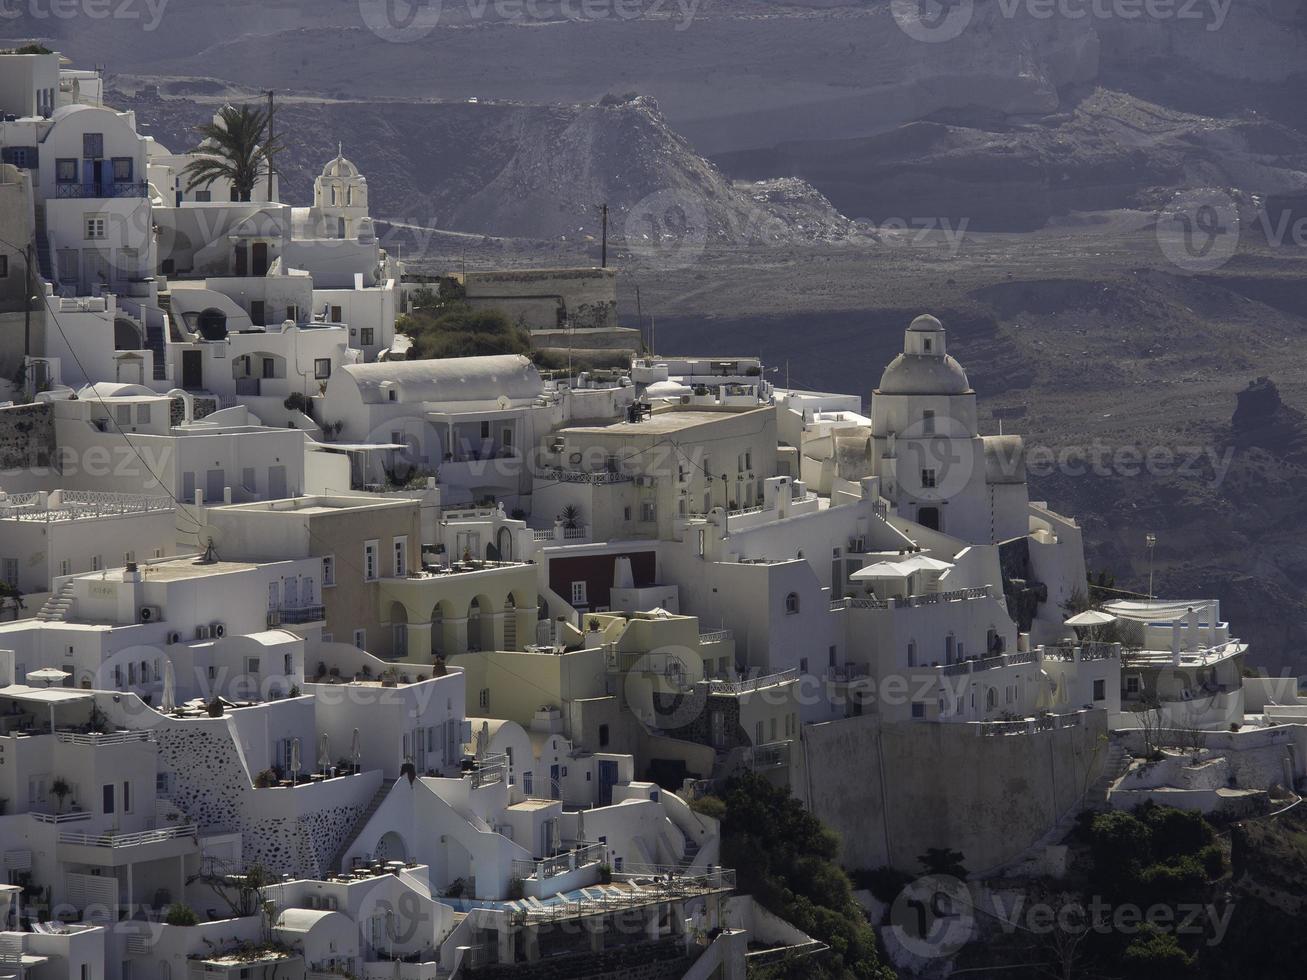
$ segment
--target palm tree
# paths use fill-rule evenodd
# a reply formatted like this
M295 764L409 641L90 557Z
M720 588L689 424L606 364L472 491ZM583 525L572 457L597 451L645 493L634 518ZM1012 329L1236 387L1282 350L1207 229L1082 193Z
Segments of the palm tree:
M273 157L283 147L272 133L273 111L269 108L247 104L236 107L228 105L221 109L216 120L196 128L203 137L198 153L202 154L185 168L184 173L188 178L187 192L198 186L208 186L218 179L230 180L237 201L249 201L263 168L273 169Z

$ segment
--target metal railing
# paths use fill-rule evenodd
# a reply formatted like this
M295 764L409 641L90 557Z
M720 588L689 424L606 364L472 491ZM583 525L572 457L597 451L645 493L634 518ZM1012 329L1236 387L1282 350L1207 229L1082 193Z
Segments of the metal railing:
M699 642L702 644L708 644L733 639L733 631L729 629L721 629L715 631L703 632L699 634Z
M790 757L790 741L777 741L754 746L746 750L745 757L746 764L753 769L775 768L788 765Z
M512 873L515 878L542 880L550 878L590 865L598 865L606 859L607 845L599 843L589 843L575 849L547 858L535 860L513 860L512 865Z
M790 668L780 672L734 681L714 679L709 680L709 694L737 695L751 693L765 687L769 687L797 680L800 675L796 668Z
M630 482L635 478L631 475L617 472L606 471L580 471L555 468L540 473L537 478L563 483L604 485Z
M136 846L188 837L197 837L197 828L190 823L173 827L121 834L109 833L96 835L72 832L60 832L58 839L59 843L113 848Z
M56 183L56 199L96 199L142 197L148 196L148 184L143 181L110 181L106 182L80 183Z
M325 607L319 604L294 607L282 607L267 610L267 624L270 629L282 625L292 625L316 622L325 619Z

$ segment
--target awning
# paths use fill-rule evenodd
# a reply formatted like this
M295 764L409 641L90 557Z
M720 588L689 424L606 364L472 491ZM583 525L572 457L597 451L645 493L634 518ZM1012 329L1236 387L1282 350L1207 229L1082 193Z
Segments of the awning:
M906 579L918 570L907 562L879 562L864 567L853 573L849 577L851 581L860 581L895 578Z
M407 450L412 447L404 444L390 443L322 443L310 439L305 447L311 451L342 452L357 452L394 450L398 451Z
M92 691L59 687L40 688L17 684L0 688L0 697L6 697L20 701L50 705L93 700L95 695Z

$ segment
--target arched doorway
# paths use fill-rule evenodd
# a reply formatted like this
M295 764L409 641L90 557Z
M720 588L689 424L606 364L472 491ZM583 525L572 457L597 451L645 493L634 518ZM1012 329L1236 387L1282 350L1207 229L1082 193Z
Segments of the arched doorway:
M496 535L496 544L499 555L499 560L506 561L513 561L513 535L511 529L505 526L501 526Z
M114 319L114 349L118 351L136 351L144 348L143 338L137 324L128 318L119 317Z
M467 629L469 650L490 651L495 649L494 606L488 596L478 595L469 604Z
M197 330L205 341L220 341L226 339L228 334L226 314L215 308L208 308L201 312L197 319Z
M408 656L408 620L406 607L398 601L393 601L390 608L391 638L391 659L402 659Z
M940 512L938 507L919 507L917 514L917 523L926 528L933 530L940 530Z
M408 849L402 836L394 831L388 831L376 843L374 857L380 861L387 861L396 860L408 862Z

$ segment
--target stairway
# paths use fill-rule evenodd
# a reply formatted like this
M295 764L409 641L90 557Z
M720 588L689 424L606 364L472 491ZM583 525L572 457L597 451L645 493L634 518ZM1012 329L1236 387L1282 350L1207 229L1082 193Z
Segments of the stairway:
M153 378L157 381L167 380L167 370L164 329L164 317L157 318L146 315L145 346L153 353Z
M1108 810L1108 794L1112 784L1129 769L1132 759L1120 741L1112 739L1107 757L1105 761L1102 776L1087 790L1085 802L1086 808L1097 810Z
M381 805L393 785L392 781L384 780L370 801L368 805L353 824L323 871L336 870L346 870L341 866L346 853Z
M73 604L73 582L71 580L63 582L58 591L51 594L36 615L37 620L43 622L64 622Z
M684 856L678 862L678 868L683 871L690 867L694 862L700 850L700 844L682 831L685 842Z

